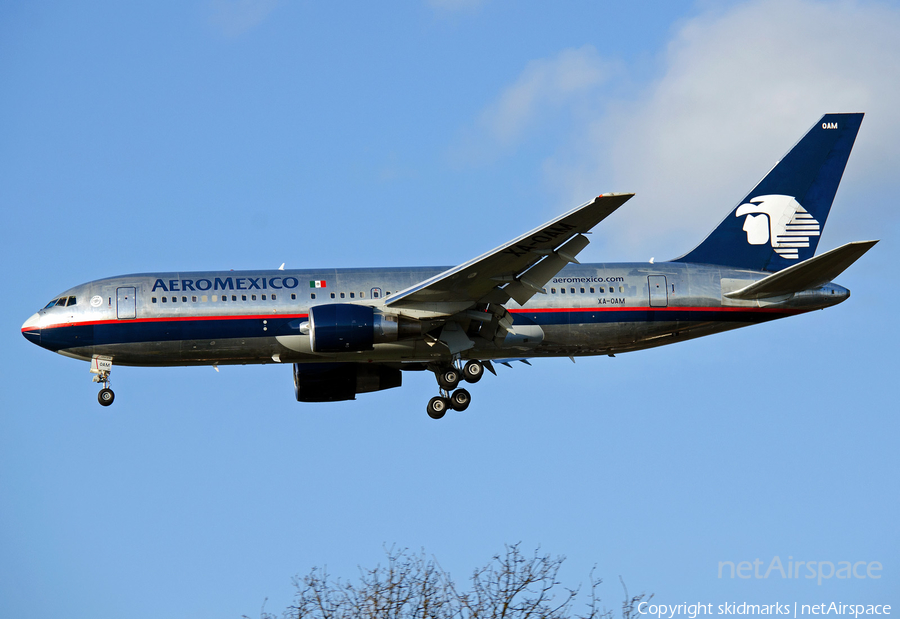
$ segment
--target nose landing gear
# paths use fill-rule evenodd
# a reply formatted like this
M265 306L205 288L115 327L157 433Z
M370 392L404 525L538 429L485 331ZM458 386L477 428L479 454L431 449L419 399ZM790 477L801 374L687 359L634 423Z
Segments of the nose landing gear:
M100 404L104 406L108 406L112 404L114 400L114 393L109 387L103 387L98 394L98 400ZM108 381L106 384L108 385Z
M98 402L103 406L108 406L113 403L115 396L114 392L110 388L110 382L109 377L111 372L112 358L106 357L94 356L92 359L90 372L95 375L92 379L93 382L102 383L103 387L98 394Z
M468 408L472 399L470 393L465 389L457 389L461 380L474 384L482 378L485 367L483 363L477 360L469 360L461 370L454 366L445 367L435 370L435 374L441 393L430 400L426 408L427 414L433 419L443 418L449 408L461 412Z

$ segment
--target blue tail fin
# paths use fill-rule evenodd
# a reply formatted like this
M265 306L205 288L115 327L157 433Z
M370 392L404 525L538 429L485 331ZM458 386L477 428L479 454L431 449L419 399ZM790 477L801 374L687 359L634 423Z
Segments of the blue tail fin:
M825 114L704 241L693 250L674 261L704 263L775 272L813 256L861 123L864 114Z

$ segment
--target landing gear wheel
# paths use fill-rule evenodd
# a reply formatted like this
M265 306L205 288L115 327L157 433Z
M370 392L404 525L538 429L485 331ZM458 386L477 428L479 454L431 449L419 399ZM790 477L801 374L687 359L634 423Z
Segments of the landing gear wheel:
M479 360L470 360L465 365L462 371L463 378L470 383L476 383L483 377L484 371L484 366Z
M453 391L458 385L461 379L460 372L455 368L451 367L436 373L436 375L439 386L447 391Z
M104 388L100 390L98 396L98 400L100 404L104 406L108 406L112 404L114 400L114 392L108 388Z
M450 406L450 399L440 396L434 396L429 402L427 406L427 414L433 419L438 419L443 418Z
M458 389L451 395L450 402L451 407L456 411L461 412L467 409L471 402L471 396L466 389Z

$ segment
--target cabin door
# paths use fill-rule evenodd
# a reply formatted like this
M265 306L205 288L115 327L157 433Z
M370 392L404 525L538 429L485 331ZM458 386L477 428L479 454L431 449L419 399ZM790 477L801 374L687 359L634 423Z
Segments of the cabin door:
M667 307L667 284L666 277L661 275L653 275L648 276L649 288L649 301L650 307Z
M134 319L136 316L135 291L135 287L119 287L117 290L117 318L122 319Z

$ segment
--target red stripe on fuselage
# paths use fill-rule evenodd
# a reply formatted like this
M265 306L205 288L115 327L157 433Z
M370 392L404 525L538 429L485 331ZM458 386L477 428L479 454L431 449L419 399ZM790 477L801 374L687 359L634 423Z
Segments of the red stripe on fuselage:
M539 308L529 309L525 308L509 309L510 313L536 313L595 312L614 311L618 312L627 311L658 311L662 312L671 311L735 312L783 313L802 313L808 310L799 309L744 307L704 307L682 306L652 307L648 306L642 307L632 307L615 306L611 307Z
M192 316L160 317L133 319L119 319L58 323L41 327L33 327L27 330L46 329L73 326L82 326L112 324L172 322L185 321L210 321L233 320L262 319L271 319L280 318L285 319L308 318L308 314L274 314L232 315L217 316L213 315L205 316Z
M765 313L796 314L803 313L810 310L802 309L745 307L697 307L693 306L641 307L628 307L615 306L611 307L571 307L549 308L523 308L509 309L510 313L569 313L592 312L681 312L685 311L712 312L742 312ZM283 318L291 319L308 318L308 313L300 314L272 314L185 316L158 317L131 319L116 319L92 321L58 323L41 327L22 328L22 332L63 327L113 324L191 321L212 321Z

